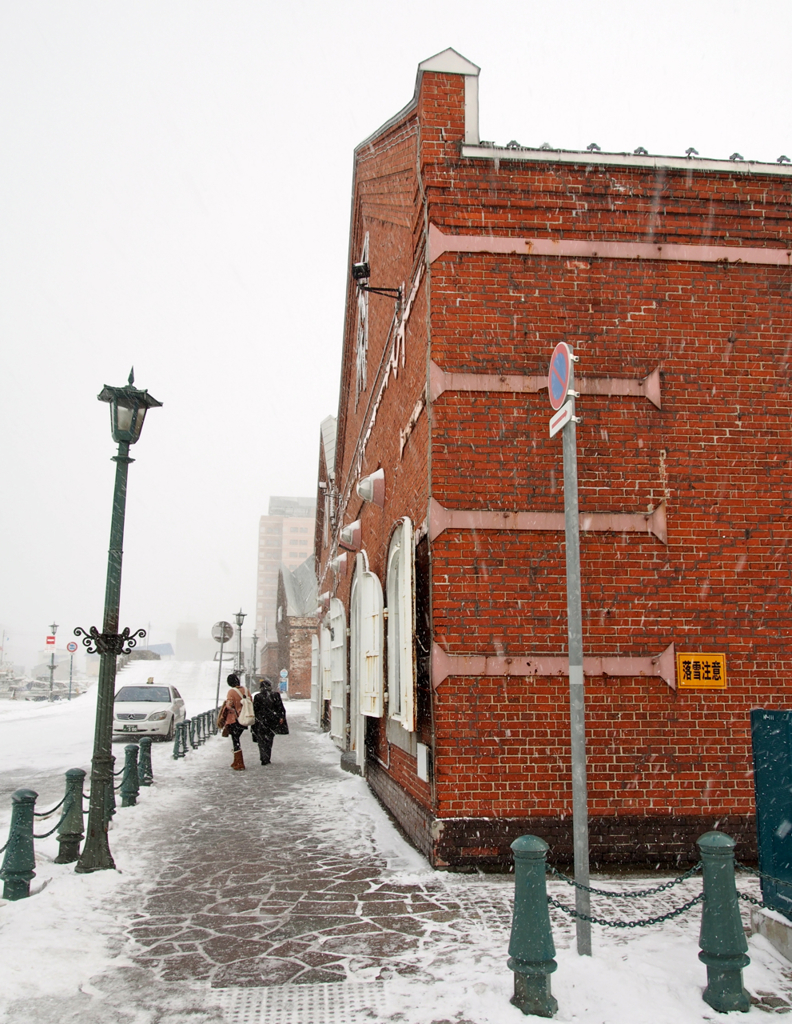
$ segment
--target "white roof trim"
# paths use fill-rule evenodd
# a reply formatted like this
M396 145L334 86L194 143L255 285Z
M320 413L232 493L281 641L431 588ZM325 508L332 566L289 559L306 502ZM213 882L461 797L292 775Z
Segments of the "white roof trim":
M465 58L451 47L421 62L418 66L419 75L423 72L452 73L478 76L481 69Z
M741 174L760 174L787 177L792 177L792 164L767 163L755 161L739 161L692 158L577 151L463 145L461 152L463 158L550 163L564 163L582 165L636 167L651 169L671 169L689 171Z

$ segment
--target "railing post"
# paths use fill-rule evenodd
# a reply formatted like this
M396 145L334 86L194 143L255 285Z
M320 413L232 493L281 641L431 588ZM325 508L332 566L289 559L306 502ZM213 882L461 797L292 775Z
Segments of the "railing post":
M193 749L197 749L198 744L196 738L196 727L194 719L192 718L186 721L189 737L190 747Z
M138 777L140 786L151 786L153 779L153 772L151 756L151 749L152 741L151 737L145 736L140 739L139 744Z
M185 755L182 752L182 723L176 723L174 736L173 759L179 759Z
M80 846L84 837L84 818L83 789L86 772L78 767L66 771L66 791L65 804L69 807L57 830L59 847L59 852L54 863L73 863L79 858Z
M129 743L125 748L125 762L120 789L120 793L122 800L122 807L135 806L139 790L138 765L138 745Z
M33 833L35 804L38 794L34 791L27 789L19 789L12 794L12 815L8 841L2 866L0 870L0 876L4 881L3 898L10 901L29 897L30 882L35 875L35 858Z
M706 965L708 983L702 997L715 1011L724 1012L735 1010L746 1012L751 1008L750 998L743 985L742 969L750 963L739 907L735 881L734 858L735 841L723 832L711 831L700 837L697 842L702 862L704 896L699 944L701 949L699 959Z
M526 835L518 838L511 844L515 863L515 894L508 966L514 973L514 994L510 1001L524 1013L551 1018L559 1007L551 992L550 976L557 968L547 898L545 860L549 845L537 836Z

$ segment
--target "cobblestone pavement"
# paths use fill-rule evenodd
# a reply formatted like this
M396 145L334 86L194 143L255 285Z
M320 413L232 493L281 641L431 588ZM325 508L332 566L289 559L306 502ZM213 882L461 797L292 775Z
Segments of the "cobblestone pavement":
M336 750L301 717L292 716L290 737L276 737L272 764L262 768L248 738L242 739L248 771L236 774L227 769L231 753L216 746L201 789L182 821L173 822L172 851L130 932L137 944L134 959L167 980L190 979L208 981L214 987L312 984L353 979L371 981L418 972L450 946L485 928L504 950L510 921L512 887L507 878L483 879L477 888L486 899L471 899L470 879L426 874L404 881L390 871L370 839L375 822L350 806L350 819L327 811L339 806L335 787L365 785L340 770Z
M155 807L135 849L149 873L143 886L118 893L118 919L132 921L116 939L117 965L68 999L17 1001L6 1019L8 1024L307 1024L378 1024L479 1024L481 1019L515 1020L523 1018L508 1002L512 978L506 966L513 888L511 877L434 873L397 835L361 780L340 770L336 747L308 721L305 706L290 705L291 736L275 738L273 763L263 768L247 734L242 740L248 771L232 773L230 741L213 741L194 755L192 779L198 780L175 805ZM700 893L700 878L693 878L661 896L630 899L598 898L596 913L607 920L652 917ZM699 914L693 911L663 924L663 950L675 945L695 958ZM790 1012L792 979L786 974L765 991L755 992L755 1006L770 1013ZM560 951L574 947L572 919L555 908L551 910L555 943ZM629 947L635 931L595 928L595 948ZM487 1012L454 1009L442 994L453 996L465 985ZM606 887L640 890L654 884L644 876L603 879ZM573 906L575 894L561 879L551 879L547 888L558 901ZM755 880L744 879L739 887L755 893ZM650 929L645 941L660 942L658 929ZM421 1001L431 992L434 1009L426 1009Z

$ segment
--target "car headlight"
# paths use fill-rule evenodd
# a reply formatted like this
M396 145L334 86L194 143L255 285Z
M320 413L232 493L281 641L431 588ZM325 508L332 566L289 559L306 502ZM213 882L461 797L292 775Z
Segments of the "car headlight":
M168 712L164 711L153 713L148 716L148 721L160 721L166 719L168 716Z

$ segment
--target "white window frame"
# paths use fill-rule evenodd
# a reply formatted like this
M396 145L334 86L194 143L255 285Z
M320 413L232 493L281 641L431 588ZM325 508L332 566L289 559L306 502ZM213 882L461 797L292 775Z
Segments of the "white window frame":
M379 579L370 571L366 554L362 552L357 552L350 604L350 666L355 675L355 684L352 689L358 692L359 713L366 716L381 718L384 714L383 631L384 614L382 588Z
M321 715L320 684L320 658L319 637L314 633L311 637L311 714L312 720L319 725Z
M392 535L388 552L386 584L388 615L387 623L388 687L389 717L397 721L409 732L415 732L415 652L414 551L413 530L411 520L405 516L397 526Z
M356 359L356 384L355 407L357 406L360 395L366 390L367 384L368 323L369 313L369 292L362 288L357 288ZM367 262L369 257L369 232L365 234L359 262Z
M323 625L321 629L320 638L320 657L322 701L332 700L331 669L330 632L328 626Z
M346 657L346 615L344 605L340 599L334 597L330 602L330 651L331 673L331 705L330 728L331 739L342 750L347 750L346 721L346 694L347 686Z

